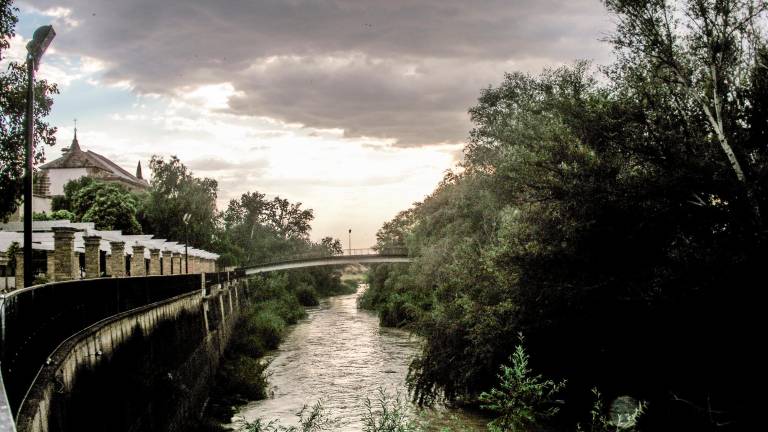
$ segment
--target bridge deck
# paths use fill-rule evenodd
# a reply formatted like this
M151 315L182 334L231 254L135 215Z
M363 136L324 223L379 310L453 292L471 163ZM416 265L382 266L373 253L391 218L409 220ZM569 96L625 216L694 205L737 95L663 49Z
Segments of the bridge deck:
M356 250L353 250L349 253L342 255L320 256L307 256L276 261L243 268L246 275L249 275L274 271L310 267L336 265L379 263L404 263L411 262L412 258L403 253L361 253Z

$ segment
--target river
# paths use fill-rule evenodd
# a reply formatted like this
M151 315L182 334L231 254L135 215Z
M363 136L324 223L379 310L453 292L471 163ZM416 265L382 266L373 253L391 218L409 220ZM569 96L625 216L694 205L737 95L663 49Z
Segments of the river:
M282 426L296 425L296 414L305 405L313 405L319 400L337 422L333 430L346 432L361 431L366 397L374 401L381 387L390 395L400 394L406 400L405 379L410 361L417 352L420 343L419 338L401 330L380 328L376 314L356 308L357 297L366 286L362 286L357 294L338 296L323 300L318 307L308 308L308 317L292 327L280 347L268 359L272 361L267 369L270 386L270 399L251 402L240 409L236 417L252 420L259 418L265 421L278 420ZM487 420L459 410L438 409L420 413L436 430L441 426L455 426L462 423L471 430L485 430L481 427Z

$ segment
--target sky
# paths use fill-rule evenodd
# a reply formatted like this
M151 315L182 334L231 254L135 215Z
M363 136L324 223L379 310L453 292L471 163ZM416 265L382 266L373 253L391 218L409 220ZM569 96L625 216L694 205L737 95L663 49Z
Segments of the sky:
M38 26L52 23L57 33L38 74L60 86L49 121L58 128L56 147L46 149L47 161L54 160L71 141L76 117L80 147L102 154L132 172L140 160L146 177L150 157L177 155L197 176L214 178L219 182L218 209L223 210L229 201L250 190L282 197L315 210L312 238L337 237L349 248L347 230L352 228L352 248L373 246L379 226L430 193L447 171L459 164L471 126L467 112L484 88L500 84L506 72L520 71L534 73L585 58L601 64L610 60L610 47L602 41L613 27L599 0L34 0L16 1L20 19L8 58L22 58L26 42Z

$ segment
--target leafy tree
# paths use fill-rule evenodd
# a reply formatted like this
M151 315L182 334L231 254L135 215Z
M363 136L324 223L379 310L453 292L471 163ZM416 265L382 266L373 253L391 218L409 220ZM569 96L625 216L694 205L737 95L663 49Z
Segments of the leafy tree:
M80 177L80 178L68 181L63 187L64 195L62 196L55 196L52 200L52 208L54 211L59 210L64 210L73 211L73 198L75 194L85 187L90 185L96 181L93 177L85 176Z
M331 237L325 237L321 239L320 246L326 250L328 254L333 255L339 255L343 254L343 247L341 242L339 239L335 239Z
M403 320L425 336L422 353L410 364L409 385L417 402L429 403L442 396L450 400L478 401L479 395L499 384L493 372L513 354L516 333L526 333L535 371L571 382L563 396L574 406L561 412L574 420L589 409L590 389L597 384L610 399L625 394L649 396L646 422L654 428L711 430L726 422L743 427L758 407L738 386L760 372L753 349L725 335L759 338L754 329L765 327L759 311L760 294L751 289L768 252L762 214L768 195L765 189L767 72L762 30L764 2L706 1L658 2L607 2L620 23L615 39L618 61L598 71L585 61L533 75L510 73L499 86L485 89L470 113L473 123L462 173L448 176L427 199L413 207L411 221L393 220L381 234L382 244L400 232L416 262L408 266L374 266L365 298L398 326ZM687 71L681 79L663 57L677 59ZM680 398L696 408L697 416L681 407ZM740 175L724 144L728 144L744 176ZM734 33L744 41L740 47L730 47ZM680 19L679 26L667 25L664 17Z
M4 219L16 210L20 199L23 197L23 179L25 168L25 137L26 87L26 66L12 61L5 71L0 72L0 188L3 192L0 196L0 219ZM44 147L54 145L56 128L49 125L43 120L50 112L53 102L52 95L58 93L58 88L45 80L36 80L35 87L34 163L39 164L45 160ZM0 0L0 60L3 60L3 51L8 49L10 39L14 36L18 10L10 0Z
M620 57L617 67L649 84L662 86L664 94L676 102L668 107L688 125L699 124L708 132L705 143L720 147L722 163L728 165L738 183L740 198L748 203L756 224L762 225L761 206L758 188L765 184L766 162L765 138L766 130L764 119L755 113L764 113L767 102L762 98L755 98L755 93L765 93L765 78L768 74L765 39L759 18L765 18L768 3L762 0L689 0L681 2L617 0L605 0L607 7L618 19L618 28L612 40Z
M64 186L65 194L53 203L54 210L50 215L42 214L39 220L45 220L68 219L75 222L94 222L97 229L106 230L120 230L127 234L140 234L142 230L137 218L141 202L140 197L118 184L100 181L90 177L81 177L81 178L69 181Z
M151 188L143 203L139 217L144 231L151 233L160 238L170 239L185 243L185 224L182 219L186 213L190 215L187 226L189 243L195 247L212 249L216 241L217 219L216 201L218 184L215 180L208 178L198 178L174 155L167 161L157 156L153 156L150 162L152 177Z
M83 222L94 222L97 229L104 230L120 230L126 234L141 234L142 230L136 216L139 208L139 201L136 196L120 185L112 183L94 182L79 191L74 197L73 206L78 211L84 211L79 219Z
M275 197L266 207L265 216L266 224L279 233L281 237L287 240L307 240L311 228L310 223L314 219L313 209L301 209L301 203L291 203L286 199Z

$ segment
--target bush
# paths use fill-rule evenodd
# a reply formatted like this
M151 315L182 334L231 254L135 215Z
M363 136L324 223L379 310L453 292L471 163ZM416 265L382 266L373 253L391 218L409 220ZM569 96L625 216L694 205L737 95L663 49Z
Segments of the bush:
M295 295L299 303L303 306L317 306L319 303L317 296L317 292L310 285L303 284L297 288L295 292Z
M241 432L318 432L332 430L336 422L333 418L330 417L319 400L315 405L309 408L305 405L297 415L299 419L299 425L287 427L279 424L276 420L267 422L261 419L257 419L251 422L243 420L240 421L240 426L238 430Z
M263 310L251 315L247 319L247 324L248 330L254 338L259 339L266 349L276 349L281 341L286 324L285 320L272 310Z
M268 365L253 358L243 355L238 355L233 358L227 359L222 365L218 374L220 385L230 397L236 395L243 399L252 400L258 400L266 398L267 394L268 384L264 371Z
M523 346L521 336L521 342L516 348L510 360L511 367L503 364L500 368L501 372L498 376L500 388L494 388L489 392L484 392L480 395L481 407L495 412L500 416L489 424L489 430L493 432L510 431L514 432L531 430L542 422L549 420L560 410L555 404L554 396L565 387L566 381L556 383L551 380L544 380L541 375L532 375L532 371L528 367L529 358Z
M379 387L377 400L374 403L370 398L366 398L364 405L366 410L363 416L363 432L416 432L421 430L415 421L408 412L407 402L397 394L394 399Z

